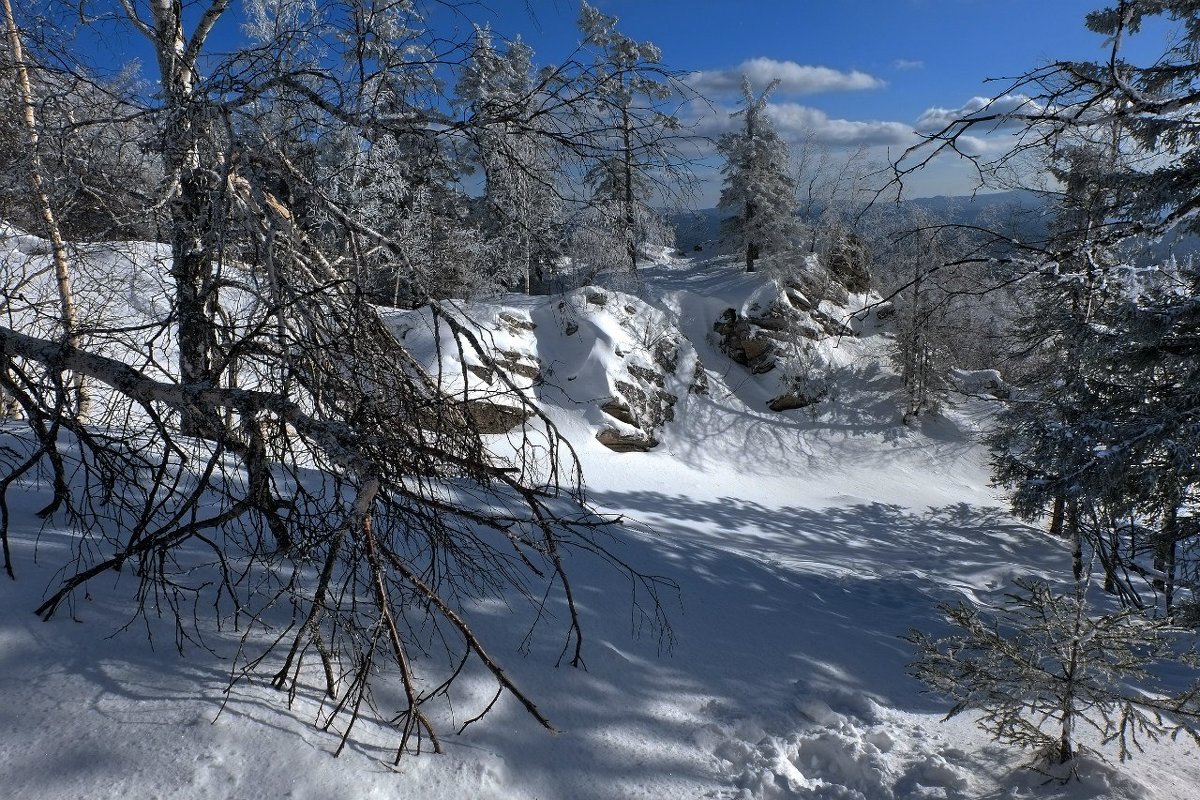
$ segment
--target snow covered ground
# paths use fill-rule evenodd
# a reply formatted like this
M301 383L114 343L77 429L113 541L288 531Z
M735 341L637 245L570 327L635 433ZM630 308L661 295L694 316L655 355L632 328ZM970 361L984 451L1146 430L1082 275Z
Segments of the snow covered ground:
M228 628L205 633L212 652L190 645L180 655L168 620L138 621L128 628L133 580L118 573L97 579L67 613L43 624L32 612L70 548L65 533L31 513L47 499L42 486L26 485L11 498L16 582L0 581L0 794L13 798L774 798L890 800L894 798L1200 798L1200 760L1181 743L1155 745L1120 769L1085 761L1079 780L1062 786L1021 768L1022 755L998 749L974 728L968 714L942 724L946 707L904 674L912 652L899 637L914 626L937 630L936 603L965 596L984 602L997 600L1015 573L1061 575L1070 567L1062 545L1010 518L988 480L985 450L976 442L988 409L965 401L911 428L900 425L896 379L884 361L885 332L868 320L861 335L821 343L832 390L821 405L780 413L766 410L779 374L752 376L713 347L712 324L726 307L745 308L763 293L763 280L723 265L665 260L647 270L638 292L605 290L609 300L515 297L473 308L473 316L529 319L537 328L495 325L493 341L541 366L527 386L579 451L592 503L629 520L617 550L642 571L672 577L681 590L668 600L672 645L638 631L623 576L580 555L569 558L584 622L586 670L554 666L562 640L537 640L523 653L524 622L500 606L479 608L475 619L496 655L561 732L546 733L506 696L486 718L447 740L445 755L412 757L390 767L390 735L361 726L340 759L332 756L338 737L312 726L320 711L320 693L300 694L291 708L270 687L243 683L225 693L238 633ZM680 398L656 448L647 453L615 453L596 442L606 384L667 328L681 331L678 375L690 375L697 358L708 371L708 395L691 394L676 376L665 383ZM421 317L395 320L420 348ZM441 708L444 718L465 721L478 708ZM480 684L478 694L485 705L492 689Z

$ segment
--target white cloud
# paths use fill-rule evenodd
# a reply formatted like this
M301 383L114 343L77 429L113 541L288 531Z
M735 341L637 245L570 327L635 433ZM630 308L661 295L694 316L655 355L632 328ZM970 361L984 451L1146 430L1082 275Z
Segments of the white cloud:
M1016 112L1036 113L1042 109L1030 97L1022 94L1004 95L998 98L974 97L958 108L949 108L935 107L927 109L918 119L916 125L920 131L938 131L955 121L981 117L1010 114ZM989 124L998 129L1003 127L1020 126L1025 124L1017 120L999 119L993 122L981 125L981 130Z
M907 71L923 69L925 65L924 61L918 60L900 58L893 61L892 65L893 69L900 71Z
M786 139L797 140L810 135L818 142L833 145L857 146L861 145L874 146L908 144L913 141L913 128L910 124L887 121L862 121L831 118L821 110L794 103L768 104L768 114L775 123L777 131Z
M785 102L781 103L768 103L767 111L778 133L786 140L797 142L809 137L817 142L837 147L908 145L914 141L913 127L907 123L888 121L864 121L830 118L824 111L797 103ZM690 109L696 135L715 138L725 132L738 129L742 120L729 116L736 108L691 104Z
M957 139L957 150L967 156L979 158L992 158L1008 152L1012 149L1013 143L1009 137L993 138L964 135Z
M877 89L886 86L886 82L869 74L857 70L843 71L821 66L804 65L791 61L782 61L761 57L747 60L735 67L721 70L710 70L691 73L687 80L694 89L702 94L716 96L735 94L740 92L743 74L749 79L753 87L760 90L773 80L780 79L778 93L788 95L811 94L820 92Z

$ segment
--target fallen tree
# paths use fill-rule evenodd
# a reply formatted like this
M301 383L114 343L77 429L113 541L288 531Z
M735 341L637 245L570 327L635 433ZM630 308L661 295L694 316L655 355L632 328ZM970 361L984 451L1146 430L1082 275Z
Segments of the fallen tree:
M372 307L332 285L292 296L285 342L266 313L247 325L240 373L256 375L256 387L184 385L99 353L0 326L0 352L12 366L3 387L23 406L23 432L10 425L0 465L0 535L10 576L8 494L21 478L42 474L55 493L41 516L60 514L76 534L73 559L36 613L49 620L98 574L131 567L137 577L138 614L172 612L179 646L202 639L209 622L232 618L245 625L234 680L264 673L291 698L309 675L332 701L323 728L341 719L341 750L379 682L399 680L405 700L401 709L376 709L400 734L395 757L428 744L440 751L439 734L423 707L449 690L471 661L483 666L501 693L510 693L545 728L552 723L506 673L470 622L470 609L482 598L524 598L537 621L555 615L550 606L565 606L565 638L559 660L583 666L583 632L563 556L566 550L586 550L616 566L634 583L636 612L663 626L659 594L671 582L640 574L607 548L603 531L614 523L586 509L575 455L540 411L523 399L533 421L524 428L513 459L492 455L468 414L399 345ZM85 375L105 397L103 417L86 426L73 415L64 375ZM481 346L471 331L447 315L436 315L463 348ZM197 619L200 594L211 596L216 620ZM203 424L188 437L180 433L183 418ZM288 366L266 376L269 364Z

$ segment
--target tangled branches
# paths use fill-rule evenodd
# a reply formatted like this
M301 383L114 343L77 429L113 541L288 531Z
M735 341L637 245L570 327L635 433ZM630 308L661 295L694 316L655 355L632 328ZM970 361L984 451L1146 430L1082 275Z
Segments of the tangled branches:
M64 515L76 533L73 559L36 613L49 619L92 579L110 570L133 569L140 614L173 613L179 643L203 641L199 597L210 597L219 623L232 620L243 632L235 680L264 675L291 699L313 677L329 699L323 727L341 732L340 752L365 709L374 707L378 685L397 681L404 699L396 713L374 710L398 731L397 755L441 743L425 704L444 695L470 665L483 670L547 729L552 723L506 673L471 623L471 610L484 600L525 600L542 621L561 603L566 627L561 660L583 665L583 630L563 554L572 548L587 551L617 566L634 582L636 610L663 625L659 594L671 582L637 573L607 547L603 533L613 523L586 510L576 455L539 410L514 389L512 396L529 419L508 457L493 454L460 396L450 395L447 375L427 372L388 330L383 319L306 239L278 215L256 214L261 251L256 262L226 267L221 278L221 312L213 327L215 384L181 384L144 355L173 335L170 318L109 333L93 329L90 349L0 327L0 355L10 364L0 381L22 408L27 430L9 434L0 469L1 531L9 574L7 493L23 478L40 475L54 488L54 500L40 513ZM97 409L86 425L70 412L64 374L84 375L97 386ZM434 317L476 360L496 366L461 319L435 311Z

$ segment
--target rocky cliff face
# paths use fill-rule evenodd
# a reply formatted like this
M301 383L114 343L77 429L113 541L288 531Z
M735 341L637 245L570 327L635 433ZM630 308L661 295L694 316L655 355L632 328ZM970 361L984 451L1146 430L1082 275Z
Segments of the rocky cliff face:
M825 399L823 352L842 338L857 335L853 310L861 307L863 295L852 293L838 278L811 259L805 268L786 278L751 275L711 262L696 269L698 291L689 288L665 295L645 291L643 297L606 288L587 287L552 297L510 296L495 304L473 304L469 316L490 353L482 359L460 351L435 322L414 311L397 318L397 328L414 348L426 351L454 395L463 397L464 410L484 434L501 434L539 423L513 411L513 391L583 419L597 443L617 452L644 452L658 448L668 427L695 402L720 403L734 393L756 408L780 412L813 406ZM678 267L679 285L687 287L686 267ZM711 320L697 325L699 313Z

